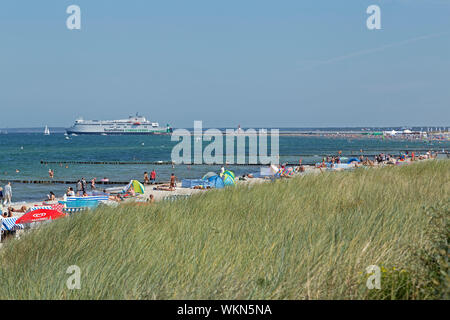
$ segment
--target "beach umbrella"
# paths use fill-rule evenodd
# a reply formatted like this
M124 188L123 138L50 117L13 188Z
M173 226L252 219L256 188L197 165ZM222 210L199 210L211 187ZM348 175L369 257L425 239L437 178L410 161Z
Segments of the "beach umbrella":
M54 220L62 217L66 215L65 214L59 211L51 209L35 209L37 210L32 210L26 213L18 219L17 218L16 224L26 223L30 223L39 221Z

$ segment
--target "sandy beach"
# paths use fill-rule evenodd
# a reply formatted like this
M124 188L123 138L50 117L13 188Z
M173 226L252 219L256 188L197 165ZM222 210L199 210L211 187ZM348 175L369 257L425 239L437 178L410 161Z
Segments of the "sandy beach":
M135 201L144 201L150 197L150 194L154 196L155 201L161 201L167 197L176 196L188 196L209 191L210 189L199 189L185 188L181 187L181 182L177 182L175 191L153 190L154 186L150 185L145 186L145 190L144 194L140 195L139 194L136 198L124 200L123 203L127 203ZM20 210L21 206L26 206L28 208L35 206L41 206L46 203L56 203L63 200L63 197L58 197L56 201L51 202L41 201L26 202L18 203L12 203L11 207L16 210ZM236 180L236 184L250 184L261 183L271 181L267 179L257 178L248 178L247 181ZM21 212L13 212L12 217L19 217L24 214ZM7 209L4 205L3 210L4 211Z
M146 185L144 194L140 194L134 198L125 200L121 203L127 203L135 201L139 202L146 201L152 194L155 201L160 201L169 197L188 196L205 192L212 189L202 189L184 188L181 186L181 182L177 182L176 189L172 191L158 190L154 190L155 185ZM282 178L290 178L308 174L319 174L324 172L349 170L349 168L345 169L341 168L328 169L309 165L303 165L304 171L302 172L296 172L291 176ZM63 197L58 197L54 202L41 201L36 201L16 203L12 203L11 207L16 210L20 210L24 206L28 208L35 206L41 206L47 204L53 204L63 200ZM237 176L236 181L236 185L247 184L255 184L273 181L269 178L252 178L246 177L245 180L240 180ZM359 164L358 167L376 168L392 164L374 162L373 164L365 166ZM411 159L409 157L404 161L398 162L397 165L404 165L412 163ZM13 212L12 217L19 217L23 215L23 212ZM7 206L3 206L3 213L7 210ZM430 159L416 160L414 161L424 161Z

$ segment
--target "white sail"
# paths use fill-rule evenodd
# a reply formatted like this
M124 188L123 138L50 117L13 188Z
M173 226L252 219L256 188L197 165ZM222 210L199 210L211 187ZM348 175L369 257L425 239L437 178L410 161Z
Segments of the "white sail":
M45 126L44 135L50 135L50 131L48 127L49 126Z

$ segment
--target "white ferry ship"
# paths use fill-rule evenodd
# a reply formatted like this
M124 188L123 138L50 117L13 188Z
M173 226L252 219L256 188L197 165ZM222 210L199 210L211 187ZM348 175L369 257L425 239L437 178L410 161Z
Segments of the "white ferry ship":
M151 122L144 117L137 114L135 116L131 116L127 119L117 120L89 120L77 119L72 127L66 130L67 134L76 135L85 134L108 135L139 135L162 134L168 134L172 133L172 129L168 124L166 127L162 127L156 122Z

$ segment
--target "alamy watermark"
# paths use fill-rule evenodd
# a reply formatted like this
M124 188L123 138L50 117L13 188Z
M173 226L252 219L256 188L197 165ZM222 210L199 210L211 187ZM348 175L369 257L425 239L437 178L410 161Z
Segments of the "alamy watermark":
M67 268L66 272L67 274L71 274L67 280L66 285L69 290L72 290L77 289L77 290L81 289L81 270L79 266L75 265L72 265Z
M380 30L381 28L381 10L379 6L377 5L371 5L367 8L366 13L371 15L367 18L366 25L369 30Z
M79 6L72 4L66 8L66 13L71 15L66 19L66 25L69 30L81 30L81 10ZM367 8L366 13L370 15L366 21L366 25L369 30L381 30L381 8L377 5L371 5Z
M381 288L381 268L375 265L371 265L366 268L366 273L370 275L369 276L366 282L366 285L369 290L376 289L380 290Z
M66 25L69 30L81 30L81 10L79 6L74 4L67 7L66 13L71 15L66 19ZM377 5L371 5L367 8L366 13L370 15L366 21L366 25L369 30L381 30L381 8Z
M66 25L69 30L75 30L73 29L80 30L81 28L81 10L79 6L77 5L71 5L67 7L66 12L66 13L71 15L66 19Z
M226 129L224 133L218 129L210 129L203 131L202 121L194 121L194 131L192 133L186 129L177 129L172 132L171 141L180 141L172 150L171 155L171 159L174 164L230 164L259 164L266 165L279 163L279 129L271 129L269 135L266 129ZM270 156L268 153L268 139L270 136ZM203 141L210 143L203 149ZM224 155L224 140L226 149ZM246 142L248 139L248 148Z

